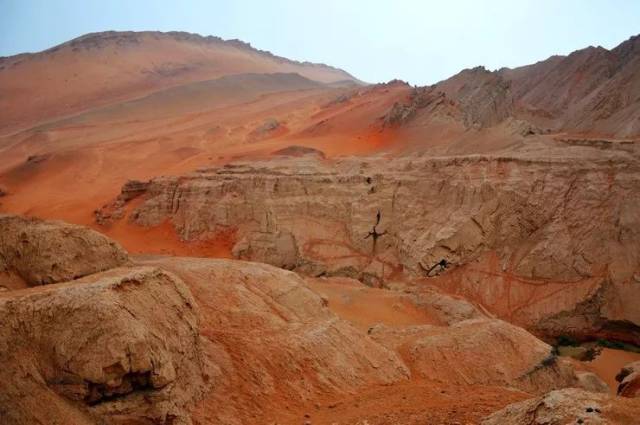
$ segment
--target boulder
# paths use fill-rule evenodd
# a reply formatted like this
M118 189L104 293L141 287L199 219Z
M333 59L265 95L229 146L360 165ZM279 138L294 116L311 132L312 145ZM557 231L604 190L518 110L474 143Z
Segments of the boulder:
M67 281L126 264L128 260L128 254L119 244L97 232L87 228L58 221L46 221L18 216L0 214L0 286L11 288L42 285Z
M595 393L575 388L552 391L539 397L508 405L503 409L494 413L483 420L481 425L534 425L597 424L635 425L640 415L640 404L631 402L623 398L618 398L600 393Z
M629 364L622 368L620 372L616 375L616 379L619 383L617 390L618 395L631 398L640 397L640 360Z
M577 384L577 378L571 365L553 354L552 348L523 329L497 319L480 318L462 321L449 326L437 326L425 325L401 328L391 328L383 325L379 325L371 329L370 334L373 339L386 346L403 354L403 358L414 374L422 378L445 385L491 385L513 387L531 393L543 393L552 389L560 388Z
M610 393L610 388L599 376L594 373L590 372L583 371L581 372L576 372L577 381L578 385L577 386L588 391L596 392L601 393Z
M0 416L3 424L52 423L94 424L153 423L191 424L189 409L203 396L208 378L200 340L198 315L195 301L185 286L175 275L150 267L112 269L71 282L4 293L0 298L0 362L0 378L3 389L0 393Z

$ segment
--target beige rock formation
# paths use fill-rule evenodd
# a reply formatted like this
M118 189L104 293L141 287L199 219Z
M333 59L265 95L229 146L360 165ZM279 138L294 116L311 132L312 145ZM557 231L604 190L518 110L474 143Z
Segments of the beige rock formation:
M453 296L443 293L435 288L427 286L428 287L420 286L413 295L413 302L420 308L428 311L440 320L443 324L450 325L469 319L477 319L487 317L487 314L468 301L462 298Z
M328 305L331 301L315 292L311 279L306 280L295 273L264 264L230 260L166 257L138 257L125 267L117 267L67 282L0 293L0 360L3 364L0 379L7 384L0 396L0 415L7 424L37 423L108 424L141 423L185 424L194 423L242 424L257 421L295 423L306 410L324 400L330 401L391 386L423 385L427 381L430 388L497 388L499 393L520 394L519 390L533 395L574 384L593 389L598 379L582 379L571 366L554 356L550 347L519 327L489 317L470 302L430 287L412 288L394 294L396 301L410 303L413 309L438 325L379 325L362 330L333 313ZM45 241L70 240L76 233L62 235L51 231L36 234ZM34 222L13 217L12 223L29 231ZM57 229L60 223L36 222ZM384 291L353 282L371 291ZM85 255L96 255L89 247Z
M149 267L115 268L71 282L10 292L0 296L0 349L2 390L0 394L0 416L7 425L32 423L87 424L161 423L189 424L189 407L203 396L208 379L200 339L197 309L193 298L182 282L171 274Z
M616 377L616 379L619 383L617 391L618 395L631 398L640 397L640 361L634 362L627 365L620 371Z
M67 281L125 264L128 260L128 255L118 244L99 233L84 227L56 221L45 221L17 216L0 214L0 288L11 289Z
M448 327L431 326L427 325L395 329L382 326L374 327L370 333L373 339L401 353L412 372L420 377L434 381L462 386L467 385L487 384L514 387L530 393L543 393L555 388L577 385L578 381L572 367L562 359L553 354L552 348L523 329L495 319L474 319L460 322Z
M592 372L580 371L582 372L576 372L577 381L578 381L577 387L584 389L588 391L600 393L610 393L610 389L608 385L599 376Z
M426 158L415 156L395 158L346 159L329 163L309 157L236 163L179 177L162 177L152 180L131 212L127 204L119 205L119 214L142 226L155 226L169 219L184 240L197 240L233 229L238 237L233 252L239 258L266 262L312 275L339 275L357 278L376 287L395 277L426 279L448 292L468 297L501 317L545 335L607 336L640 342L640 311L632 301L640 295L640 233L640 198L639 165L633 156L615 151L594 154L592 149L579 158L550 157L543 159L512 157Z
M373 385L388 385L407 380L411 375L398 354L377 343L345 321L338 318L328 309L324 300L310 289L298 275L266 265L237 261L189 258L160 258L145 260L145 264L161 267L181 277L191 290L200 307L203 337L210 343L208 354L220 370L213 392L200 404L195 417L204 423L238 423L231 418L247 418L253 416L264 421L270 417L283 417L283 405L289 406L291 410L329 394L337 395L351 393L364 386Z
M540 397L510 405L484 419L481 425L530 425L599 424L634 425L640 415L640 404L630 400L573 388L553 391Z

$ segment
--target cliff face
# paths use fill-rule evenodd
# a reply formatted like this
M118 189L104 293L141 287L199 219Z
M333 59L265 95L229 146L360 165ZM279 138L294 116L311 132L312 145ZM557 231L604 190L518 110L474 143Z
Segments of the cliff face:
M450 78L424 89L433 96L439 94L454 105L455 117L467 128L481 129L497 125L508 119L522 120L530 124L533 132L566 132L605 137L632 138L640 136L640 72L640 37L636 35L612 50L591 47L574 52L565 57L555 56L535 64L513 69L506 68L496 71L489 71L482 67L464 70ZM433 108L425 108L419 113L429 116L434 115ZM418 105L414 103L409 105L417 109L428 105Z
M422 399L472 386L472 409L455 417L476 419L510 402L558 388L584 385L570 362L556 357L551 347L524 330L500 320L488 317L465 300L445 295L434 289L398 295L409 309L434 321L372 326L366 332L333 312L329 299L320 293L331 279L304 279L296 274L264 264L200 258L146 257L77 279L43 286L0 292L0 352L1 368L0 416L3 424L45 423L102 424L143 423L174 424L211 423L229 424L250 423L256 418L279 423L297 423L311 414L336 419L336 407L350 396L380 406L380 394L421 394ZM374 423L407 422L416 418L440 422L451 415L446 404L426 410L419 403L411 410L397 409L397 400L371 411L348 405L343 417L370 418ZM14 220L25 233L38 229L41 241L58 240L61 223ZM485 388L495 394L488 404L473 397L478 388ZM101 251L91 247L75 256L80 263ZM354 282L358 291L379 291Z
M533 65L512 70L504 70L499 73L511 81L514 97L525 115L542 125L547 124L557 130L589 132L627 137L639 136L640 130L640 116L638 112L640 96L640 78L638 72L640 65L640 37L635 36L611 50L591 47L574 52L566 57L555 57Z
M583 160L470 157L466 158L433 158L407 157L390 160L377 158L324 162L311 157L231 164L182 176L151 179L134 209L121 199L97 212L99 221L107 224L112 217L128 216L128 220L141 226L154 226L170 220L184 241L209 238L221 232L235 231L236 242L232 252L236 257L264 262L313 275L346 275L377 286L398 278L426 279L452 292L461 293L484 304L505 318L551 334L570 330L578 335L599 332L616 324L633 324L629 338L637 342L640 313L631 300L640 292L640 226L640 186L637 160L616 158Z

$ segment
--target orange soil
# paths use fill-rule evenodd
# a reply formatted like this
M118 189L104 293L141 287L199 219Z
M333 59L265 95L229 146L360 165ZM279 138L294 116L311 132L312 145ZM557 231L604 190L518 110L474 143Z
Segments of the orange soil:
M442 325L438 319L432 316L425 310L417 308L405 295L399 292L382 289L368 287L356 280L345 278L317 278L308 280L310 287L320 295L326 297L330 309L339 316L365 331L377 324L383 324L394 327L425 324Z
M630 363L636 361L640 361L640 353L604 348L600 354L593 361L584 363L586 369L598 374L609 386L614 394L617 390L618 383L615 379L615 376L620 372L621 368Z
M300 424L307 420L314 424L390 424L394 423L413 424L478 423L480 419L508 404L530 398L527 394L517 390L487 386L453 387L413 378L410 382L403 382L389 386L377 386L364 389L356 394L346 398L316 401L301 409L290 406L272 417L282 424ZM436 318L429 315L428 311L419 309L400 292L368 287L358 281L347 278L309 278L308 282L311 288L326 299L331 310L360 329L365 330L379 323L392 327L427 324L442 325Z
M375 117L382 116L394 101L407 93L407 87L401 86L383 91L363 89L363 94L345 105L325 106L346 90L324 88L263 93L271 87L256 86L253 98L250 91L235 95L222 85L213 89L209 106L200 99L194 99L188 89L172 90L169 106L165 97L155 96L140 102L124 103L119 107L98 108L71 118L46 124L35 129L0 138L0 185L10 194L0 199L0 211L56 219L94 227L117 240L133 252L172 253L205 256L229 256L228 237L213 236L214 241L186 244L173 234L169 225L156 229L138 229L123 223L105 229L95 225L93 211L112 200L128 179L146 180L161 175L180 175L198 168L222 164L237 158L260 158L291 145L307 146L323 151L328 158L344 155L362 155L393 147L397 141L391 131L381 131ZM287 131L264 140L252 142L248 136L268 119L274 118L286 123ZM320 133L308 134L306 130L322 120L327 124ZM39 161L27 161L28 156L42 155ZM224 104L216 99L222 97ZM322 118L313 118L320 113Z
M484 417L510 404L530 398L528 394L515 390L510 390L502 387L482 386L455 387L437 386L425 381L410 381L388 386L378 386L365 389L352 396L311 403L305 408L286 407L269 418L260 418L275 420L275 423L296 425L303 424L307 421L312 424L329 425L337 424L344 425L380 425L395 424L412 425L435 424L477 424Z
M202 240L185 242L179 239L172 225L167 222L155 227L146 228L123 222L117 222L105 230L99 226L94 226L97 230L102 231L120 242L123 247L131 254L154 254L180 256L227 258L233 258L231 251L235 242L235 234L233 230L216 234Z

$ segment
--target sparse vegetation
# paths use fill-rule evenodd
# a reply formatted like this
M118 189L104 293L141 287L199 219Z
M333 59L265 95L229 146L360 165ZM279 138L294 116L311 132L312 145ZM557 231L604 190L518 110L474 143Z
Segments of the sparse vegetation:
M640 347L631 344L618 341L603 339L603 338L593 341L581 343L571 336L565 335L561 335L556 339L556 344L553 348L555 353L561 356L570 357L581 361L585 361L589 362L598 357L604 348L628 351L640 353Z
M580 343L574 338L568 335L561 335L557 337L556 346L568 346L575 347L580 345Z
M636 345L622 342L604 339L597 339L597 345L601 347L615 349L628 351L640 353L640 347Z

